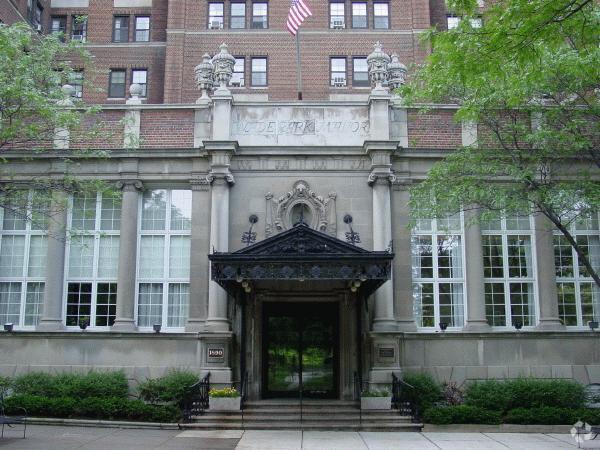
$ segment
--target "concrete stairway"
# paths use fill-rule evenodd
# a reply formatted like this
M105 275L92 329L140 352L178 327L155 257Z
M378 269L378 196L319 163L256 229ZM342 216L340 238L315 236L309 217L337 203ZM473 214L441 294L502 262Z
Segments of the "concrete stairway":
M215 412L207 411L202 415L193 417L193 423L181 424L181 428L196 429L260 429L281 430L292 429L315 430L325 430L404 431L421 431L422 424L413 423L411 416L401 416L397 410L375 411L362 411L362 419L358 402L352 401L330 400L304 400L302 407L302 421L300 411L300 404L298 400L260 400L246 402L244 410L232 412Z

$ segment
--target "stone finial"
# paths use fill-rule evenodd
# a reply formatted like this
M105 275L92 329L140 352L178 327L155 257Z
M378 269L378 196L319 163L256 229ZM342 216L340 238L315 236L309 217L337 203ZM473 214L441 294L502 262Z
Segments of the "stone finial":
M371 83L374 87L374 90L382 90L382 84L387 80L388 76L387 67L390 62L390 57L382 51L383 46L378 40L374 45L374 50L367 58L368 70Z
M212 89L213 85L213 64L211 63L211 59L210 54L206 53L203 55L203 59L201 63L195 67L195 78L197 86L202 92L200 100L209 100L208 91Z
M398 89L402 85L405 83L405 77L407 70L406 66L399 61L399 56L395 53L391 55L391 62L389 63L387 68L389 85L392 90Z
M129 91L132 98L139 98L142 94L143 90L141 85L137 83L134 83L130 85Z
M225 94L229 93L227 86L232 76L233 70L235 63L235 59L228 51L228 47L224 42L220 46L220 51L212 58L212 62L214 69L214 80L220 84L216 92Z
M73 106L74 104L72 100L75 91L74 87L68 84L64 84L61 88L61 91L63 95L63 98L58 101L58 105L67 107L69 106Z

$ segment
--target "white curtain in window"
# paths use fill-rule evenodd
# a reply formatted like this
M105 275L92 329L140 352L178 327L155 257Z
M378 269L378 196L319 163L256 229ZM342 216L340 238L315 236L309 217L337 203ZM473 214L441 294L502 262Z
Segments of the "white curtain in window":
M3 235L0 244L0 277L21 277L23 274L23 269L25 246L25 236L19 236Z
M76 278L86 278L93 277L93 266L94 244L94 240L93 236L76 236L71 239L70 245L69 262L69 277Z
M189 278L190 270L190 236L172 236L170 240L169 269L169 276L172 278Z
M189 284L185 283L169 283L168 303L167 325L170 327L184 327L188 316L189 294Z
M141 283L139 287L138 306L138 326L143 327L149 327L162 322L162 307L163 287L162 283Z
M164 273L164 236L142 236L140 242L140 263L139 274L140 278L162 278Z
M0 283L0 320L4 323L10 323L19 324L20 303L21 293L21 283L15 282L9 282L5 283Z
M47 237L34 235L30 239L28 274L31 277L44 277L46 272Z
M118 275L119 236L101 236L99 243L98 268L98 278L111 278L116 279Z
M27 289L25 307L24 326L34 326L38 324L39 319L43 302L44 290L44 283L38 282L27 283Z

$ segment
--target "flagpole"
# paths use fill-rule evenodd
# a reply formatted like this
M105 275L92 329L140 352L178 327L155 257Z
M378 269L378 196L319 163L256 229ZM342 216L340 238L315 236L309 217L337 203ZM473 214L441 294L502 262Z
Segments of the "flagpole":
M300 44L300 29L298 29L296 33L296 41L297 63L297 90L298 100L302 100L302 88L301 67Z

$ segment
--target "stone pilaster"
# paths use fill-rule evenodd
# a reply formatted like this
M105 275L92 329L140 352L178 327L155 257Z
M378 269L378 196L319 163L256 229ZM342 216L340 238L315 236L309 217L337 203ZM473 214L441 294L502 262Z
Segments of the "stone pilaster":
M365 151L371 158L371 172L367 181L373 188L373 251L383 251L390 248L392 240L391 203L390 184L395 178L391 170L391 156L397 147L398 141L366 141L364 145ZM373 331L391 331L396 330L396 321L394 316L393 281L389 280L385 283L374 293L375 307L373 323L372 327Z
M404 180L396 178L393 183L392 201L393 247L395 255L393 262L393 290L395 317L399 331L409 332L418 330L414 318L414 311L412 285L411 233L409 226L410 213L408 203L410 198L409 189L410 183L408 179Z
M44 296L43 311L39 323L35 329L39 331L59 331L64 329L63 318L63 297L66 237L67 219L68 199L66 194L62 191L55 191L52 195L49 216L48 232L46 280L44 290Z
M137 329L134 319L135 306L137 246L138 216L138 210L139 192L144 188L140 180L122 180L116 185L123 191L122 200L119 251L116 316L112 331L133 331Z
M491 331L491 328L486 320L485 301L485 293L482 240L481 229L477 216L479 212L474 208L466 210L464 214L465 224L464 240L465 256L465 264L464 262L466 285L467 315L464 331L481 332Z
M553 235L553 227L551 222L543 215L538 213L534 215L535 245L537 268L536 278L539 303L539 322L536 329L546 331L564 330L565 328L559 319L558 308L558 297L557 290L554 258Z
M209 156L211 169L207 179L212 183L211 194L210 227L210 251L227 252L229 249L228 241L229 235L229 194L230 186L234 184L234 178L229 169L231 158L237 150L237 142L231 141L210 141L205 143L205 148ZM206 331L229 331L230 321L227 315L227 294L215 281L210 281L208 295L208 314L205 327Z
M209 266L208 255L210 251L210 246L208 236L210 236L210 218L209 213L210 209L210 182L205 175L197 175L190 180L192 194L191 252L190 259L191 272L190 285L190 299L188 320L186 326L186 331L198 332L203 330L206 321L208 304Z

